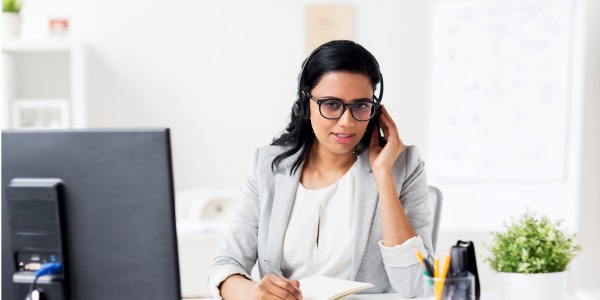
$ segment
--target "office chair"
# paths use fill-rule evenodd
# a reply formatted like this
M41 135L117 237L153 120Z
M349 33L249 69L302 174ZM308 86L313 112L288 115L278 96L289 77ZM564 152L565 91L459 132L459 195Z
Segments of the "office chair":
M432 241L432 246L435 253L438 236L441 214L443 199L442 193L438 188L433 186L429 186L429 197L431 200L433 211L433 216Z

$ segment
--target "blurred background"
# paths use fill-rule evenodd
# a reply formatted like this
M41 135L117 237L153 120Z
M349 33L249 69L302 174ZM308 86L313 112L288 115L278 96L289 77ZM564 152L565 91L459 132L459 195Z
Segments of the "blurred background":
M417 145L426 164L429 183L441 189L444 199L438 249L445 249L460 239L475 241L479 260L488 253L483 243L511 217L532 208L555 219L564 219L564 228L576 234L583 250L569 268L569 290L588 299L600 298L600 276L593 275L600 267L600 114L600 0L458 1L454 0L224 1L177 0L173 1L23 0L20 12L2 13L2 73L0 94L2 128L98 128L171 127L183 296L206 296L206 274L221 239L254 149L269 144L286 126L296 94L297 78L303 60L316 46L333 39L352 39L367 48L378 59L386 82L383 102L393 116L405 144ZM479 263L483 290L497 289L497 277L481 259Z

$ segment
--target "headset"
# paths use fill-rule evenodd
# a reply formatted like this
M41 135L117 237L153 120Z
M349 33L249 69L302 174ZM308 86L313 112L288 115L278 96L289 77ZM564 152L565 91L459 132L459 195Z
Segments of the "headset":
M308 95L303 94L302 81L306 67L313 56L322 49L328 46L321 46L312 51L302 65L301 71L298 78L298 87L297 98L293 106L293 114L306 120L310 119L310 103ZM378 120L380 112L380 105L376 105L374 109L376 109L374 116L375 122L370 123L365 134L368 135L367 142L370 142L372 131L377 127L379 139L378 143L380 147L384 147L386 142L379 128L379 124ZM374 56L370 52L365 49L365 50L371 57L376 64L378 69L379 81L379 98L374 95L374 100L377 104L381 104L384 89L383 76L380 70L380 66ZM363 151L355 151L354 154L357 155Z

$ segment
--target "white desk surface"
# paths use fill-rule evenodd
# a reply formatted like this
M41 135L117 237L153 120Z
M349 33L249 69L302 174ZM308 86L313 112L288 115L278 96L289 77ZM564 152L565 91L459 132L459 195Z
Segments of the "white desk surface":
M351 295L343 298L343 300L385 300L390 299L398 300L402 300L405 298L399 298L397 294L391 293L387 294L365 294ZM482 295L481 300L501 300L500 293L496 291L492 291L488 292L486 291L482 291ZM564 300L580 300L576 297L571 295L565 295ZM213 298L197 298L195 299L188 299L191 300L210 300ZM435 299L433 298L417 298L413 300L424 299Z
M583 289L579 289L575 291L575 295L581 300L596 300L600 299L600 288L587 288Z

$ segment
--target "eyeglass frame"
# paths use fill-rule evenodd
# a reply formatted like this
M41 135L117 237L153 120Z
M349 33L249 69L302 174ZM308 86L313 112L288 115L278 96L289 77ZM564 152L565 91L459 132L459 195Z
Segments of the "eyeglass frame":
M347 104L342 101L343 100L337 99L318 99L314 97L309 93L305 91L304 93L313 101L317 103L319 108L319 112L323 118L330 120L336 120L342 117L346 110L346 107L349 106L350 108L350 113L353 119L360 122L365 122L370 120L377 115L377 111L378 111L382 105L375 101L361 100ZM342 105L342 112L338 117L334 118L329 118L324 116L321 110L321 104L327 101L339 101ZM355 117L353 112L351 108L356 105L362 103L372 103L374 110L372 114L368 119L364 120L360 120ZM374 94L373 99L378 100Z

